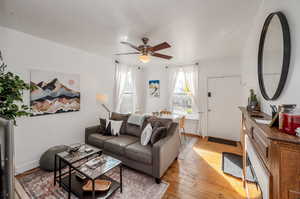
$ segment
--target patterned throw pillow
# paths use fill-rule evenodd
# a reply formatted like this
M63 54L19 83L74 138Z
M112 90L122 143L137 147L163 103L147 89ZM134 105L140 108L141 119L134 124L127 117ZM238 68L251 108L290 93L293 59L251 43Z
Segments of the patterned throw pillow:
M159 127L155 129L154 129L152 133L151 140L150 138L150 143L153 145L154 144L161 139L165 137L166 137L167 133L167 128L165 127Z
M150 122L144 129L141 135L140 142L141 140L141 145L146 146L149 142L151 138L153 130L152 132L152 128Z
M110 118L110 120L120 121L124 121L123 122L121 126L120 131L119 133L122 134L126 134L127 121L130 115L131 114L122 114L114 112L112 112Z
M144 115L138 114L131 114L127 121L127 123L142 127L145 117Z
M123 122L124 121L120 121L110 120L109 121L111 125L111 134L115 136L118 136L120 133L120 129Z

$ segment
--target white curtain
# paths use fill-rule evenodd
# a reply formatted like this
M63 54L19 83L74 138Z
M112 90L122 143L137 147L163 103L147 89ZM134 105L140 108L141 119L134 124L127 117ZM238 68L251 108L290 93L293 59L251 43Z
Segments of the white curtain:
M128 73L129 67L125 65L117 64L115 68L114 91L114 95L113 108L115 112L120 112L120 108L122 101L124 91L125 87L126 80Z
M114 90L114 111L117 112L135 112L136 108L137 100L136 77L136 71L134 67L126 66L128 65L117 64L116 67L115 71Z
M133 95L132 98L132 110L129 112L134 113L136 112L138 107L139 107L138 104L138 97L136 97L140 94L137 91L137 73L138 73L135 67L130 67L130 71L129 75L132 76L128 78L131 78L132 82L131 88L132 90Z
M171 68L169 73L169 85L168 92L169 100L168 98L169 102L169 110L173 110L173 96L176 84L178 77L178 75L180 68Z
M192 97L193 108L193 112L198 115L197 129L197 133L200 133L201 131L201 127L200 108L201 110L200 104L199 85L199 68L196 66L192 66L190 67L184 67L183 70L185 78L185 81L188 86L190 90L190 93Z
M198 75L199 75L198 67L196 66L193 66L189 67L184 67L183 70L185 78L186 86L187 84L190 90L190 93L192 97L193 101L193 104L196 108L197 114L200 109L199 89L199 79Z

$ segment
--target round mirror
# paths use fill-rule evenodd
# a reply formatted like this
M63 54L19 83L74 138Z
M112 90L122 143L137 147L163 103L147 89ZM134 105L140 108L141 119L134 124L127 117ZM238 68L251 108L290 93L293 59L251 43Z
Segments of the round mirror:
M258 74L260 89L263 96L266 100L276 100L280 95L284 87L288 73L289 66L290 60L290 35L288 23L286 18L284 14L280 12L276 12L269 15L266 20L261 34L260 42L259 46L258 65Z

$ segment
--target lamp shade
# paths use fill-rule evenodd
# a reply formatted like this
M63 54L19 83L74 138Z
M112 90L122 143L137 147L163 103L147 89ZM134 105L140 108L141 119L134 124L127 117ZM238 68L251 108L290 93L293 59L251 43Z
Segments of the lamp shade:
M96 96L96 100L102 103L103 104L108 102L108 96L105 94L97 94Z

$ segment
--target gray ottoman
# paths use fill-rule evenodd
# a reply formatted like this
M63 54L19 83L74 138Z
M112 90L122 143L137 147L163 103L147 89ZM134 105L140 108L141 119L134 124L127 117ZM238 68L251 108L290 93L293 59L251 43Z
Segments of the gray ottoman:
M43 154L40 159L40 168L47 171L54 171L54 168L55 154L68 150L68 146L64 145L58 145L60 146L56 146L52 147L45 152ZM62 168L66 166L67 165L62 162ZM57 169L58 167L58 161L57 163Z

